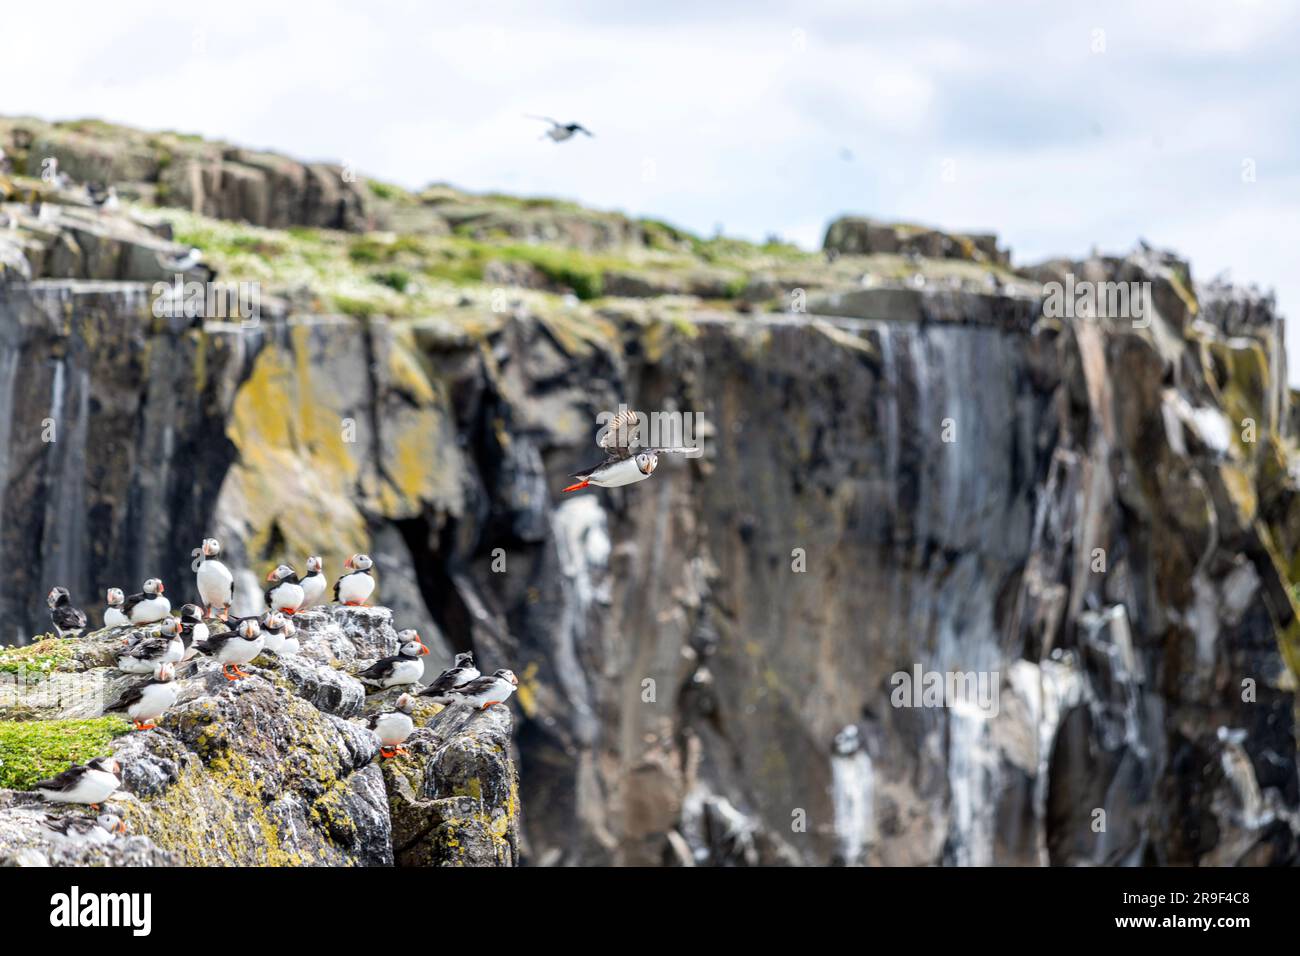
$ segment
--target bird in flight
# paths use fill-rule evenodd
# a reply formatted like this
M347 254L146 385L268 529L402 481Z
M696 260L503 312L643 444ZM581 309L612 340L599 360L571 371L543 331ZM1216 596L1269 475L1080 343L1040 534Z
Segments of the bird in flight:
M525 114L530 118L541 120L550 124L551 128L543 134L543 138L549 138L557 143L563 142L570 139L578 133L582 133L589 137L595 136L591 132L578 123L569 123L565 124L549 117L531 114Z
M598 434L597 444L606 454L605 460L595 467L572 475L579 481L563 489L565 493L575 491L590 485L609 488L623 486L648 479L657 467L660 454L677 453L689 454L697 450L689 447L657 448L647 447L635 452L639 420L638 413L631 409L623 409L611 419L607 426Z

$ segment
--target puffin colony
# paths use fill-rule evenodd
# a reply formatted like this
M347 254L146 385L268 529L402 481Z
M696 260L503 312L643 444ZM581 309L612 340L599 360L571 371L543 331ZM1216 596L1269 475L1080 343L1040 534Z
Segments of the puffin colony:
M126 713L138 731L154 730L157 720L178 700L177 671L200 653L220 662L225 679L234 682L249 676L242 668L264 652L283 657L298 654L300 647L292 617L300 610L325 603L326 580L321 556L308 556L302 578L291 565L279 564L267 577L265 615L230 619L235 584L230 570L217 559L221 549L216 538L207 538L193 551L199 604L185 603L174 616L161 579L146 579L140 592L127 596L118 588L109 588L103 617L104 627L134 627L116 656L119 670L150 677L128 690L106 710ZM605 455L599 464L572 475L578 481L562 490L567 493L590 487L615 488L647 480L656 472L660 454L695 452L691 447L639 447L639 413L623 407L597 435L597 448ZM478 710L504 703L519 685L516 676L506 668L482 676L471 653L463 653L417 695L448 706L459 704ZM94 810L121 786L121 765L112 757L101 756L33 786L48 801L90 805ZM372 691L416 684L424 670L419 658L429 653L416 630L399 631L399 653L380 659L355 675ZM380 756L387 759L405 751L402 745L413 730L414 695L403 692L391 711L374 714L365 722L380 742ZM366 554L349 556L333 589L334 604L363 606L375 587L372 559ZM68 589L54 586L47 599L56 633L61 637L78 637L87 625L86 613L73 606ZM57 832L89 839L109 839L125 826L115 815L105 815ZM213 632L206 621L220 619L225 629ZM566 128L566 138L582 128L575 125Z
M149 677L124 692L106 711L125 713L137 731L149 731L178 698L177 677L199 653L220 662L227 682L251 676L241 668L264 652L285 658L301 651L293 616L300 610L327 603L323 558L309 556L302 578L291 565L280 564L266 577L265 614L236 618L229 616L234 594L234 576L218 558L221 548L216 538L207 538L193 552L199 603L186 603L174 614L161 579L146 579L140 592L127 596L118 588L109 588L103 619L104 627L133 627L117 654L116 665L122 672ZM504 704L519 685L516 676L506 668L482 676L471 653L462 653L419 694L402 693L392 711L373 714L365 723L378 739L382 759L405 752L402 745L414 729L412 715L418 695L447 706L458 704L477 710ZM95 810L122 786L122 766L113 757L98 757L35 784L33 789L50 802L88 805ZM399 631L399 653L380 659L355 675L372 691L416 684L424 672L420 658L430 652L415 629ZM375 586L372 558L357 553L345 560L344 571L333 586L333 603L364 607ZM87 615L73 605L68 589L55 586L46 597L55 631L62 638L78 637L87 627ZM117 815L105 814L73 824L51 819L46 826L64 837L103 842L126 829Z

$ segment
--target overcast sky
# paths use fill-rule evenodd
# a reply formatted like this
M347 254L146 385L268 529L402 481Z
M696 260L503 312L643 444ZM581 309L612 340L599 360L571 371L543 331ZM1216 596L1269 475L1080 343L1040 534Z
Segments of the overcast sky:
M659 217L691 228L760 238L774 233L814 248L830 218L847 211L1001 234L1017 261L1129 249L1139 236L1187 255L1201 278L1228 269L1234 279L1276 289L1290 328L1292 379L1300 381L1300 272L1294 235L1300 219L1300 6L1268 0L1170 0L1073 5L1037 2L959 3L700 2L588 3L279 2L232 0L195 9L169 2L63 0L57 5L7 5L0 68L0 113L59 118L96 117L148 128L173 128L310 158L347 161L371 175L416 187L435 180L472 188L569 197L594 206ZM543 127L526 112L582 122L597 135L559 145L537 139Z

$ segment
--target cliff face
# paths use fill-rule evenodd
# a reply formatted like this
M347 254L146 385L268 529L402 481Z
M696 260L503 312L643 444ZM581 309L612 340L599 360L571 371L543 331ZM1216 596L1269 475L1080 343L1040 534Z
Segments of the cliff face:
M50 752L51 767L9 781L23 790L0 790L0 864L237 865L514 865L520 837L517 780L508 752L512 720L502 707L479 714L422 703L407 754L379 763L375 735L351 718L392 706L396 690L368 696L351 672L378 657L395 652L398 643L388 609L337 608L300 613L303 654L286 660L263 654L249 670L253 676L232 684L222 676L220 665L203 657L179 668L179 700L152 731L130 733L122 720L108 732L120 735L91 752L74 754L78 762L111 752L123 767L123 790L106 805L127 823L130 836L92 847L51 834L42 820L86 815L82 807L52 807L24 789L44 774L64 769ZM26 730L27 756L35 762L67 740L87 744L84 728L65 734L68 721L86 720L140 678L121 674L112 665L127 629L109 629L75 640L0 655L0 664L30 663L36 651L56 656L52 668L24 668L25 681L0 693L0 717Z
M394 300L304 297L267 272L268 300L257 323L155 318L147 285L42 278L0 285L0 469L4 490L0 540L17 561L0 606L5 635L43 630L42 594L59 582L83 599L154 574L188 583L188 553L206 533L220 537L235 568L324 554L330 575L357 549L376 557L381 600L443 656L465 648L520 675L518 745L527 860L536 863L1282 863L1300 859L1294 701L1300 634L1292 588L1300 539L1280 316L1258 293L1195 283L1186 262L1153 250L1011 272L994 240L846 220L829 231L827 258L721 247L648 223L436 194L397 203L419 231L349 241L340 268L365 267L387 295L399 271L416 277ZM701 414L704 457L664 462L652 480L621 491L557 495L571 471L594 460L595 414L619 405ZM895 673L979 673L997 680L995 717L958 707L894 706ZM1149 282L1149 306L1138 321L1043 308L1055 282ZM387 781L416 808L391 816L398 859L427 859L414 834L448 831L434 774ZM247 241L277 244L264 268L301 254L290 236L260 232ZM225 276L262 267L230 251ZM475 840L491 847L496 824L481 821ZM41 441L43 420L58 423L58 441ZM342 239L313 237L312 256Z

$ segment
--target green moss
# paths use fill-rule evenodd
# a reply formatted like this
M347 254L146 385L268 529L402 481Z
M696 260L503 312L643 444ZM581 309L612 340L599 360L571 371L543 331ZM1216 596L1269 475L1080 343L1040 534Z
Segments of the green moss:
M386 287L390 288L399 293L406 293L413 281L410 273L400 269L395 269L372 274L371 279L375 282Z
M0 788L28 789L36 782L61 772L69 767L95 757L108 755L110 741L130 730L130 723L118 717L102 717L86 719L20 721L0 721Z
M72 659L72 647L68 641L52 636L47 636L29 645L0 649L0 673L22 674L29 680L57 669L62 664Z

